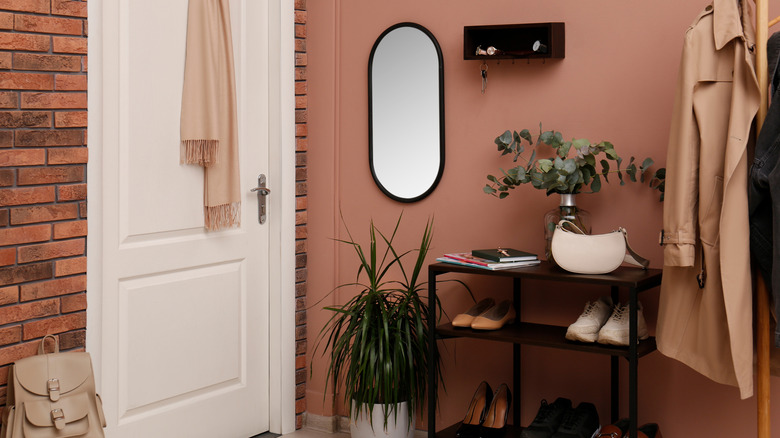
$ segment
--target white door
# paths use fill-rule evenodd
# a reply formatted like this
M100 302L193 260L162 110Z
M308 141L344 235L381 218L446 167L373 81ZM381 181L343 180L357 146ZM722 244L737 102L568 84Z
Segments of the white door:
M268 291L285 294L278 255L283 245L293 245L278 238L284 203L273 198L283 195L280 167L268 159L278 153L268 142L283 136L279 128L280 75L268 67L283 44L268 40L282 1L230 0L238 102L242 203L242 227L213 233L203 230L203 170L195 166L179 164L179 124L185 48L188 0L105 0L90 10L90 32L98 32L102 38L90 38L90 61L99 58L99 71L90 70L90 255L88 348L93 354L108 424L106 431L108 438L232 437L244 438L282 426L272 424L281 409L268 403L271 395L288 402L287 389L269 383L288 380L282 364L270 360L269 351L286 352L295 345L284 345L284 337L268 335L285 323L277 314L290 307ZM258 196L251 191L260 173L268 174L270 189L268 222L258 224Z

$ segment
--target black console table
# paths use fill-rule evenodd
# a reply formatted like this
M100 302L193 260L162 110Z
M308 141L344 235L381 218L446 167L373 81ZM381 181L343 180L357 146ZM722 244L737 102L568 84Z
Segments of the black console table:
M429 360L432 365L437 354L437 339L457 337L465 337L513 343L513 393L520 397L521 391L520 372L522 344L611 355L611 422L617 421L619 414L619 357L627 358L629 364L629 397L630 436L637 436L637 370L639 358L656 350L655 338L651 337L641 342L637 342L637 311L638 293L659 286L661 282L661 269L642 270L637 268L622 267L609 274L597 275L586 275L569 273L546 262L537 266L493 271L445 263L430 264L428 269L429 277ZM522 282L527 279L555 282L563 282L606 286L610 288L613 302L618 302L621 289L627 290L630 307L629 347L620 347L574 342L565 339L566 327L520 322L520 303ZM449 323L436 326L436 290L437 276L448 273L462 273L476 275L507 277L513 279L513 300L517 314L516 322L495 331L478 331L466 328L455 328ZM428 438L453 438L460 423L451 425L437 432L436 427L436 366L429 366L428 409ZM508 425L506 438L518 438L523 428L518 425ZM520 400L513 405L513 414L515 421L520 421Z

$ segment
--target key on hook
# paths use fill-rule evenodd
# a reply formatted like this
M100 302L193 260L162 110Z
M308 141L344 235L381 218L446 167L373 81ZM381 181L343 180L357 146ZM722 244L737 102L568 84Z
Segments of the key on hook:
M487 84L487 73L488 67L486 63L483 63L480 67L482 82L482 84L481 93L484 94L486 90Z

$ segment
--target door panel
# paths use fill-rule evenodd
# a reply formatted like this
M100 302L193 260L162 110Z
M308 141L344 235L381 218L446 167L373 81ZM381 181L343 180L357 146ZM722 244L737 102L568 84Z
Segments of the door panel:
M259 173L269 173L268 120L268 8L253 0L230 0L238 103L242 212L242 227L212 233L203 229L203 170L196 166L179 164L179 123L183 75L188 0L104 0L102 20L103 46L102 174L101 319L100 373L101 389L108 422L107 435L112 438L229 437L243 438L269 430L269 226L257 222L257 197L249 190L254 187ZM269 223L277 212L270 210Z

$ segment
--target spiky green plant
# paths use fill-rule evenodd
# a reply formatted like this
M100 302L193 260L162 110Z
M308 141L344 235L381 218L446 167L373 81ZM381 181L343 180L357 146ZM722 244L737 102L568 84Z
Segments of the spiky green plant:
M367 253L346 229L349 239L337 241L352 246L359 261L357 276L354 282L341 285L335 289L356 288L360 291L343 305L324 307L334 313L319 334L316 348L324 347L323 356L330 350L330 362L327 372L326 388L331 379L340 380L345 402L350 406L350 418L357 419L362 409L371 421L374 404L382 404L385 428L392 411L394 417L398 414L393 407L396 403L407 401L409 418L413 418L416 409L425 404L429 367L437 367L437 376L441 376L440 361L437 353L434 364L429 361L427 296L420 295L426 289L420 278L432 238L432 220L427 222L418 248L400 253L393 245L401 220L400 215L390 237L379 231L371 220L369 231L370 243ZM407 256L414 257L414 265L409 269L403 262ZM381 240L378 246L377 235Z

